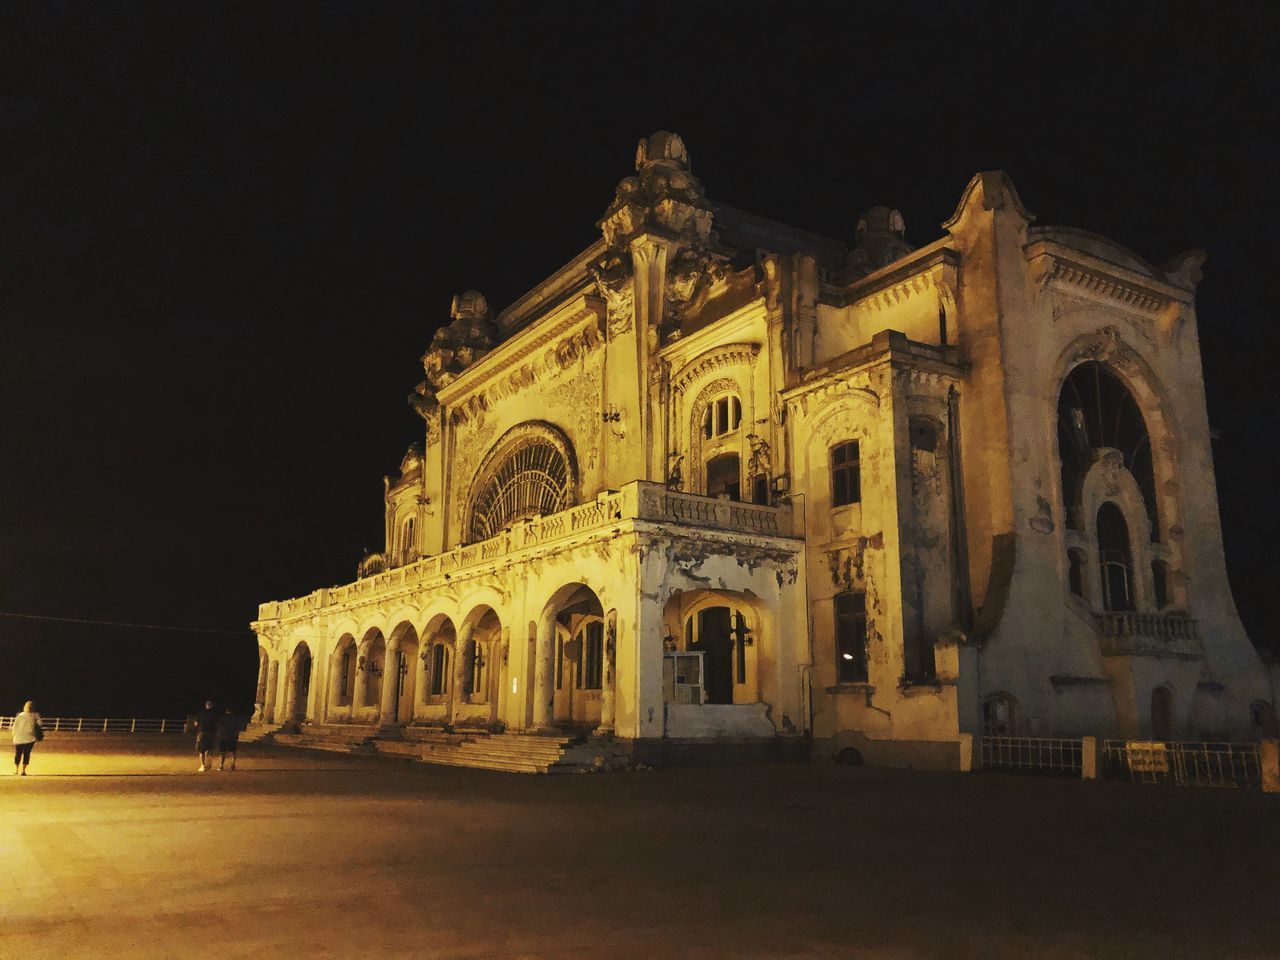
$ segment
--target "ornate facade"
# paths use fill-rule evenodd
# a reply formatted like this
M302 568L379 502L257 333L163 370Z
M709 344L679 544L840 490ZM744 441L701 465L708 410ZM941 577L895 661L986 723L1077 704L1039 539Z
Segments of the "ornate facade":
M832 757L853 749L871 761L955 767L962 733L1186 738L1244 736L1275 716L1265 672L1236 615L1225 574L1193 299L1203 254L1187 253L1158 269L1116 243L1080 230L1035 226L1004 173L975 175L936 240L913 250L899 212L876 207L858 221L852 247L709 201L679 137L661 132L645 139L599 224L601 239L496 316L479 292L460 294L424 358L425 377L409 399L426 428L385 487L386 549L361 561L356 581L259 608L260 702L267 719L399 729L594 730L639 758L742 747Z

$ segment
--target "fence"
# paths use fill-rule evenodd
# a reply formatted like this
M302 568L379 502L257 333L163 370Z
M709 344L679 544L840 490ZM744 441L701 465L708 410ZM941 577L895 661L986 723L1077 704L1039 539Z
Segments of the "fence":
M1045 738L985 736L981 738L981 766L985 769L991 769L1081 777L1083 765L1083 741L1079 738Z
M41 717L41 724L46 733L182 733L187 722L185 719L90 718ZM11 729L13 717L0 717L0 731Z
M1223 787L1258 787L1261 783L1260 753L1258 744L1198 742L1158 742L1109 740L1103 742L1103 772L1106 777L1148 783L1166 782L1181 785Z

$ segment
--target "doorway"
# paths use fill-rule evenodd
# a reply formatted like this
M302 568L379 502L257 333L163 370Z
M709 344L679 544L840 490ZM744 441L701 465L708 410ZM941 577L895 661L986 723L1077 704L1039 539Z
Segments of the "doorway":
M1151 738L1156 741L1167 741L1172 739L1173 731L1173 700L1171 691L1168 687L1163 686L1153 689L1151 699Z

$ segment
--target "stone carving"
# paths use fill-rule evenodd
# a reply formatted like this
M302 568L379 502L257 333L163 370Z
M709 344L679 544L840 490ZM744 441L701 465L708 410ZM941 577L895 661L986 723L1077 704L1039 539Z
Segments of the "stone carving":
M682 466L684 455L677 452L670 452L668 456L668 464L666 478L666 485L668 489L678 491L683 489Z
M616 337L631 329L633 321L634 286L631 279L631 259L611 250L589 268L597 293L606 303L608 331L611 337Z
M618 249L646 230L653 230L672 238L681 237L705 241L709 236L712 219L712 212L699 180L691 174L689 157L680 136L664 131L660 131L639 142L636 157L636 176L624 178L616 188L615 197L599 224L609 248Z
M423 359L425 378L409 397L410 406L427 422L429 443L438 442L440 423L437 391L451 383L469 366L493 348L496 331L486 299L477 291L468 291L453 297L450 313L452 323L437 330Z
M771 472L771 455L770 446L768 442L754 433L748 433L747 438L750 448L747 471L749 476L761 475L768 476Z
M1194 249L1176 255L1168 260L1164 265L1163 270L1165 277L1170 284L1189 290L1194 290L1203 277L1202 268L1207 259L1207 254L1204 250Z

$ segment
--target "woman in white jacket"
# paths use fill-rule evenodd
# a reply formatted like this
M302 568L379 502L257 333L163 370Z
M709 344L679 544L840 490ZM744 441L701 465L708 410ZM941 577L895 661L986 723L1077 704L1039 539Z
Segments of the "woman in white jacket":
M28 701L24 706L23 711L12 719L12 741L15 747L15 774L26 775L33 746L39 738L37 731L40 725L40 716L35 710L34 701Z

